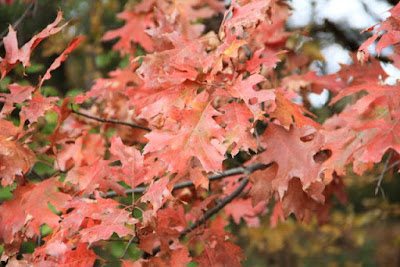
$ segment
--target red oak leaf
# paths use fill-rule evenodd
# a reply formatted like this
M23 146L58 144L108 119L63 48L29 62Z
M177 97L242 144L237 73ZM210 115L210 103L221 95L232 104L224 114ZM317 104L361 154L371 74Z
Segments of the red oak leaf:
M338 115L327 120L324 125L327 132L328 141L325 148L329 150L331 154L330 158L324 163L327 167L325 178L331 179L334 171L339 175L343 175L347 164L353 161L353 169L357 174L361 174L367 169L371 168L373 163L379 162L384 154L391 148L400 152L397 133L399 116L398 109L400 104L398 99L399 89L397 86L382 85L371 79L359 84L354 84L342 92L332 99L332 104L346 96L354 94L363 91L368 92L368 95L363 96L354 103L349 105Z
M185 81L188 80L194 81L200 73L200 69L207 65L208 59L206 49L206 43L195 41L186 42L177 48L155 53L149 54L143 57L143 64L137 69L137 73L140 75L144 82L143 87L156 89L165 88L175 85L179 85Z
M76 267L80 266L84 267L85 266L93 266L95 261L97 257L94 251L88 249L86 245L81 243L73 250L71 250L64 254L62 262L57 263L57 266L76 266Z
M105 148L104 140L101 135L97 134L90 134L87 132L83 132L82 135L75 139L75 143L67 143L63 144L62 148L58 151L57 156L55 163L55 167L63 171L67 170L74 166L78 167L87 165L92 166L102 158L104 154Z
M356 60L354 55L351 55L354 63L350 65L341 64L341 70L335 74L342 79L342 81L350 85L355 85L364 83L372 81L377 82L384 80L389 76L383 69L381 64L379 60L372 58L366 63L361 63Z
M36 160L36 158L32 151L27 147L20 144L13 140L15 136L18 132L18 129L14 126L12 122L0 120L0 177L2 186L10 185L13 183L16 176L21 176L29 170L33 165Z
M111 140L111 144L110 151L115 157L121 161L123 167L118 168L118 172L120 172L123 174L121 176L125 178L125 182L133 188L144 182L144 176L145 172L143 164L143 157L140 152L136 149L132 147L125 146L122 142L121 137L113 137Z
M251 74L258 73L262 65L264 65L269 69L273 69L280 60L277 56L278 55L286 52L282 51L278 53L271 53L270 51L262 49L260 49L254 52L252 57L250 60L246 61L246 70L250 72Z
M0 67L1 79L14 67L21 62L24 67L30 66L30 57L31 53L40 42L44 39L59 32L66 24L59 27L56 27L62 19L62 13L59 11L57 17L54 22L50 24L43 30L39 33L34 36L30 41L25 44L20 48L18 48L18 42L16 33L10 25L9 32L7 36L3 38L4 46L6 53L4 58L0 58Z
M383 155L391 148L400 154L400 113L398 116L394 117L392 121L386 121L382 119L369 122L366 122L362 128L363 129L374 129L375 133L369 142L365 146L363 152L359 158L360 161L377 163L381 161Z
M196 158L201 162L202 166L206 172L222 170L222 161L225 159L224 154L227 148L221 144L224 140L225 131L221 126L217 124L213 117L221 115L211 106L211 102L196 102L197 106L189 110L176 110L175 119L182 124L178 130L170 131L153 131L145 136L149 141L144 149L144 154L148 154L151 152L162 151L163 154L158 155L158 159L166 162L169 166L169 170L173 172L181 172L185 169L192 157Z
M255 91L253 88L259 83L264 81L266 79L262 75L254 74L247 78L248 79L243 80L243 75L241 74L236 79L232 86L227 84L225 85L230 93L233 97L243 99L245 103L252 112L255 120L259 120L264 113L265 112L261 110L260 105L261 102L269 101L273 101L275 99L275 95L273 90L263 90Z
M153 257L149 260L141 265L139 266L150 266L165 267L174 266L185 267L190 263L192 258L189 256L189 252L187 248L185 247L179 249L173 250L171 251L168 256L163 255L162 257ZM136 266L134 265L128 265L131 266Z
M291 213L295 214L296 218L301 221L309 221L311 216L317 209L322 202L324 202L325 198L323 195L323 191L325 187L323 183L317 182L312 183L307 189L307 192L304 191L302 183L299 178L294 178L289 181L287 192L282 200L282 204L281 208L286 219ZM318 200L311 196L319 196L320 199Z
M28 102L27 105L22 107L20 114L20 126L24 125L25 121L28 120L31 124L35 122L41 117L45 114L45 112L53 108L53 107L55 103L53 103L59 99L58 97L44 97L38 92L36 92L31 101Z
M58 211L65 209L65 203L72 199L71 195L60 192L58 189L62 184L54 179L49 179L47 180L36 184L32 183L19 187L13 192L14 198L10 200L4 201L0 208L0 237L7 243L12 243L15 234L25 226L25 232L28 237L32 237L39 234L39 229L41 225L46 224L52 228L59 226L60 217L50 209L49 204L50 204Z
M50 79L52 77L51 76L50 72L58 68L61 64L61 63L65 61L70 53L74 50L75 50L78 44L84 40L84 37L82 36L74 38L72 41L71 41L66 49L58 56L47 70L45 74L40 80L38 87L40 88L42 86L43 82Z
M186 106L196 97L196 93L199 88L199 85L194 83L186 82L177 86L173 86L167 89L163 90L151 91L147 89L142 91L134 90L130 101L135 103L135 107L140 111L139 118L144 118L148 120L152 119L158 115L162 115L164 119L165 118L169 117L173 111L177 108L182 109ZM142 93L143 91L143 95L139 95Z
M154 27L154 23L152 18L152 14L140 14L135 12L125 11L118 15L118 17L126 21L126 24L122 27L118 29L108 31L103 38L105 41L117 38L121 39L114 45L113 49L120 51L124 54L125 53L132 53L132 42L138 43L148 52L153 52L153 43L151 38L145 31L147 28Z
M231 154L234 156L239 152L239 149L249 152L249 149L256 151L257 149L257 144L256 140L252 134L254 130L251 122L252 114L250 110L244 105L234 102L219 109L225 113L220 117L222 123L226 124L225 131L226 129L226 142L230 145L235 144Z
M368 47L373 44L378 37L381 37L377 44L375 49L378 54L379 55L383 49L391 45L396 44L400 42L400 38L399 23L400 15L399 10L400 6L398 5L389 10L391 16L384 21L365 30L362 32L367 32L375 30L375 33L362 44L359 49L357 56L358 59L363 62L367 61L370 54L368 50ZM379 25L376 29L374 28Z
M60 266L64 267L71 266L83 267L88 266L93 266L94 263L97 257L93 250L89 250L87 244L83 243L79 243L73 247L68 247L64 242L59 241L48 244L47 242L42 246L35 250L34 255L33 262L41 266ZM47 254L40 254L44 249L45 247Z
M34 90L34 86L24 86L14 83L7 86L10 91L9 95L1 92L0 97L1 98L5 99L0 101L4 101L4 104L1 110L0 114L0 118L3 118L9 115L14 109L14 104L21 104L25 102L26 100L31 99L31 95Z
M273 194L275 189L272 184L276 177L278 166L279 165L275 164L265 170L259 170L254 172L250 174L249 179L252 183L251 190L250 188L249 194L252 199L252 205L255 206L259 203L264 201L268 202Z
M75 167L69 171L66 177L65 182L71 183L72 185L76 185L75 190L79 191L82 194L91 194L97 189L103 192L107 192L110 188L120 194L124 194L124 187L119 184L117 180L113 179L110 172L111 167L109 165L109 161L102 160L98 160L89 166L85 166Z
M283 86L288 89L297 91L301 89L308 89L312 92L319 94L325 89L329 90L335 93L339 92L344 86L343 82L337 79L336 75L330 75L318 76L315 71L313 71L303 75L292 75L284 78L282 81Z
M183 247L183 248L171 251L171 256L170 266L185 267L191 262L192 258L190 257L188 249L185 247Z
M176 180L183 181L191 180L195 186L195 188L201 187L207 190L208 190L209 186L209 181L208 176L204 174L200 164L199 162L192 162L191 166L188 168L186 172L176 176L172 182ZM194 163L199 163L197 164Z
M259 218L257 216L261 214L265 209L266 201L259 202L254 208L252 204L252 200L249 198L247 199L237 199L233 201L225 207L225 212L227 216L231 216L236 224L239 224L242 218L246 223L248 227L258 227L260 224Z
M361 105L351 105L346 107L341 114L332 117L324 122L325 134L327 140L326 144L323 148L329 150L330 156L324 164L327 168L325 174L325 178L332 179L332 174L334 170L339 175L344 175L346 170L346 165L352 162L354 172L361 174L366 170L372 167L372 162L361 162L360 157L363 152L366 145L373 140L377 132L379 132L379 126L373 127L371 123L375 121L374 116L370 116L370 112L379 117L386 114L387 119L391 121L391 115L387 112L387 108L380 114L375 113L374 109L368 109L365 116L363 115L365 107L361 108L364 104L363 101L371 95L367 95L366 97L360 99ZM370 123L370 127L364 127Z
M328 159L323 163L325 167L324 176L324 182L329 183L333 178L334 171L338 175L346 175L346 167L349 163L354 162L354 171L357 173L363 172L360 169L359 160L356 160L359 156L361 152L360 149L363 145L365 139L369 140L373 135L372 131L371 133L366 132L359 134L355 131L345 128L340 128L340 129L324 132L327 139L323 149L329 151L330 155ZM366 169L363 166L361 169Z
M260 183L269 184L273 192L277 192L281 200L287 191L289 182L295 177L300 179L304 192L315 182L322 183L322 179L321 175L324 169L322 165L314 160L314 156L319 152L325 143L325 139L323 135L312 127L297 128L296 126L292 125L289 131L281 126L270 123L262 136L261 143L267 149L256 158L261 162L267 164L273 162L278 165L276 176L272 181L267 176L267 180L261 179L251 179L255 183ZM322 202L324 197L319 194L309 195L314 199Z
M307 125L311 125L316 128L320 128L320 125L314 121L310 118L305 116L304 114L307 114L311 116L316 116L303 107L296 104L287 99L281 92L275 92L276 99L275 100L276 106L275 110L270 113L270 117L278 119L282 126L289 128L294 122L298 127L302 127Z
M283 202L281 201L280 201L275 204L272 214L270 218L270 224L272 228L277 226L278 222L278 220L283 221L285 220L285 217L282 210L282 206Z
M82 242L86 242L90 244L97 241L108 239L113 233L117 233L121 237L128 235L133 235L134 233L130 226L135 225L138 221L132 217L130 212L124 209L118 209L119 203L111 199L104 199L99 197L94 200L78 200L69 202L65 207L74 210L63 216L63 220L61 223L62 229L69 229L70 233L79 233L80 239Z
M233 30L238 37L243 37L243 30L256 24L257 22L265 20L266 16L266 11L270 4L270 0L255 0L257 1L252 1L242 6L239 6L240 1L235 1L232 7L232 13L231 17L228 17L229 11L225 13L225 20L224 25L226 29L225 31L228 33Z
M166 200L166 199L171 197L171 193L167 186L169 182L169 177L164 177L151 184L149 188L146 192L140 199L143 202L148 202L152 205L153 209L153 215L159 209L160 209L163 204Z
M229 234L222 229L208 229L204 230L203 234L198 234L195 238L199 243L203 245L203 250L200 255L197 256L192 260L200 264L198 266L227 266L236 267L242 266L241 262L244 258L241 249L236 245L229 240Z

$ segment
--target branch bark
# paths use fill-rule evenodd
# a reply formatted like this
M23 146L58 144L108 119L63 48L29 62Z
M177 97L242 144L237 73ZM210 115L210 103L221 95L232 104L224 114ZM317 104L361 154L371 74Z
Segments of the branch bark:
M265 164L259 163L255 163L245 167L239 167L230 169L218 174L215 174L208 176L209 180L212 181L221 179L235 175L243 174L248 175L254 172L254 171L264 169L269 167L274 163ZM193 182L191 181L186 181L177 184L173 187L173 191L179 189L187 187L191 187L194 186ZM142 187L137 187L133 189L126 189L125 194L139 193L143 193L149 188L144 186ZM104 194L101 196L104 198L109 198L114 197L119 195L114 191L111 191ZM92 199L95 196L91 196Z
M132 128L136 128L148 131L151 131L151 129L147 127L140 125L123 121L111 119L107 119L87 114L71 109L71 112L84 117L104 123L109 123L122 125L127 126Z
M192 231L204 223L215 214L219 212L222 209L234 199L239 196L242 191L244 190L247 185L249 181L247 178L243 178L243 179L240 185L235 190L231 195L229 195L223 199L214 207L205 213L201 218L191 225L183 230L180 235L180 238L183 238L184 236Z
M242 181L238 187L231 194L224 198L214 207L205 213L201 218L194 222L194 223L183 230L182 230L180 234L179 239L181 239L201 225L203 224L210 218L215 214L217 213L233 200L241 194L247 185L249 181L247 178L243 178ZM147 259L151 257L156 255L161 250L161 246L156 246L153 250L151 255L147 253L142 254L142 258Z

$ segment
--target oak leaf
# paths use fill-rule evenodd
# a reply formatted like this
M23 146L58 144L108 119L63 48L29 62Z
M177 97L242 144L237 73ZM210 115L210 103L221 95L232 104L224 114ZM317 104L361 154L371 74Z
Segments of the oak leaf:
M30 66L30 59L31 53L40 42L44 39L59 32L66 24L56 27L62 19L62 13L58 12L57 16L54 22L50 24L43 30L34 36L32 38L29 42L25 43L21 48L18 48L18 43L16 31L10 25L8 35L3 38L4 46L6 54L4 58L0 58L0 70L1 76L0 80L2 80L7 73L19 63L21 62L24 67Z
M224 113L220 118L223 123L227 125L225 126L226 134L226 141L229 145L231 144L235 144L232 151L232 155L234 156L238 153L240 149L249 152L250 149L256 152L257 148L257 143L255 138L253 137L252 132L254 129L252 123L249 121L252 117L252 113L245 105L234 102L222 107L220 110L224 112Z
M262 82L266 79L262 75L258 74L254 74L250 76L243 80L243 76L241 73L236 79L232 85L225 84L229 92L233 97L242 99L248 107L253 113L254 120L259 120L264 113L260 107L260 103L265 102L269 104L275 99L275 95L273 90L260 90L258 91L254 90L254 87L261 82Z
M41 117L49 110L53 108L55 104L54 102L60 98L56 97L45 97L38 92L36 92L32 99L33 100L28 101L27 105L22 107L20 114L20 124L21 126L28 120L30 124L34 123Z
M153 52L153 43L151 37L147 34L145 30L149 27L154 27L154 23L152 18L152 14L140 14L135 12L125 11L118 15L119 18L125 20L126 24L119 29L111 30L106 33L103 38L104 41L111 40L117 38L121 39L114 45L113 49L120 51L123 54L132 52L133 47L131 42L138 43L148 52Z
M4 120L0 120L0 177L2 186L11 185L14 181L15 177L19 177L23 175L30 170L36 160L34 153L26 146L20 144L15 140L19 131L13 124L14 123Z
M118 209L119 204L117 201L110 199L104 199L98 196L95 200L84 200L86 199L71 201L65 205L65 207L73 210L67 214L63 215L63 219L61 223L62 229L69 229L70 233L79 233L80 239L82 241L90 244L97 241L108 239L114 233L118 234L121 237L134 234L134 231L130 227L139 221L131 217L131 213L124 209Z
M257 179L251 179L254 184L261 183L270 187L272 192L277 192L281 200L284 196L288 188L289 182L294 178L299 178L302 184L302 190L305 191L315 182L322 183L322 175L324 168L321 164L315 161L314 157L321 149L325 142L325 137L317 130L310 126L299 128L293 125L287 130L281 126L270 123L261 138L261 144L267 150L257 156L258 161L267 164L273 162L278 165L275 178L271 180L270 178L266 177L267 181L258 176ZM309 196L318 201L324 201L319 191L314 194Z
M0 208L0 237L7 243L12 243L14 236L24 225L27 237L32 237L35 235L39 235L40 228L43 224L47 224L51 229L59 226L60 216L58 215L50 209L49 204L50 204L58 211L63 211L66 203L72 199L71 195L59 191L58 189L63 185L54 179L49 179L39 183L28 183L27 185L18 187L13 193L14 198L10 200L4 201Z
M133 188L145 182L145 172L144 168L143 157L139 151L133 147L129 147L124 145L119 137L113 137L111 140L111 144L110 151L116 158L120 160L122 165L121 168L117 168L119 175L123 177L124 181Z
M9 95L5 93L0 93L0 99L2 98L4 102L4 104L1 110L0 114L0 118L3 118L9 115L15 108L14 109L14 104L21 104L25 102L27 100L31 99L31 95L34 90L34 86L24 86L14 83L7 86L10 91Z
M297 104L292 102L288 99L280 92L275 93L276 98L275 100L276 106L275 110L269 114L271 118L278 119L282 126L289 128L293 123L297 125L295 126L302 127L307 125L311 125L316 128L320 128L320 125L314 121L310 118L305 116L305 114L312 116L310 117L316 116L310 112L305 108Z
M182 172L193 156L201 162L202 166L206 172L222 170L222 162L225 158L224 155L226 148L222 143L225 137L225 131L212 117L222 115L211 106L211 102L196 102L194 109L175 111L176 120L181 123L180 128L172 131L161 131L157 130L145 135L149 141L144 149L144 155L148 154L152 152L160 151L164 152L158 156L158 160L166 162L169 166L169 170L173 172ZM172 153L175 157L170 157Z

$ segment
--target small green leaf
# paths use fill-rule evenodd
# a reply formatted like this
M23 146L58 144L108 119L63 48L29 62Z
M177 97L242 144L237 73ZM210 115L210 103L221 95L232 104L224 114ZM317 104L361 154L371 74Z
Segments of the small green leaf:
M45 225L42 225L40 229L41 231L41 236L44 237L45 237L53 233L53 231L47 224L43 224Z
M26 73L30 74L39 72L44 69L44 65L39 63L33 63L33 65L31 61L31 65L26 68Z
M12 187L11 186L8 186L4 187L0 187L0 201L8 200L12 199L13 195L11 191L12 191Z
M73 88L75 89L71 89L67 91L66 96L74 97L80 94L81 92L82 94L82 90L78 88Z
M35 244L32 242L24 242L21 247L20 252L22 254L30 254L34 252L35 248Z
M43 95L47 97L50 96L58 96L59 94L59 93L55 87L51 86L42 86L40 90L42 94Z

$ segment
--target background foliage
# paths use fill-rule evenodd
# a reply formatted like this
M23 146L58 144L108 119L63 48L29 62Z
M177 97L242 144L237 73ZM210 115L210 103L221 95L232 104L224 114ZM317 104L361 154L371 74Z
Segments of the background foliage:
M336 200L329 221L321 227L315 219L308 223L298 223L293 217L271 229L268 216L261 217L262 222L261 227L249 228L243 221L237 225L233 224L228 228L236 237L236 241L244 250L246 257L245 266L312 266L329 264L329 266L400 266L400 189L399 174L394 170L386 173L383 182L383 192L375 196L375 184L384 167L384 161L360 177L353 174L350 167L344 180L348 201L345 205ZM122 11L128 1L108 0L101 1L79 0L68 0L62 1L40 0L31 15L18 28L18 37L23 44L32 36L53 21L59 9L63 11L65 20L70 21L61 33L50 37L39 46L31 59L32 65L26 71L30 76L24 76L22 66L14 70L0 83L0 92L5 92L8 84L16 80L22 83L36 83L38 74L45 70L75 36L85 35L86 39L61 67L52 73L52 78L40 91L46 96L61 96L74 95L89 89L96 78L106 77L108 72L127 65L128 58L111 49L116 40L103 42L102 38L105 32L122 26L123 22L117 18L116 14ZM324 38L340 38L334 40L347 46L351 50L356 51L363 39L354 39L352 35L340 30L345 26L327 23L323 25L311 25L297 30L311 37L305 40L300 37L290 39L287 45L299 46L302 51L312 57L323 66L324 58L320 51ZM10 5L0 5L0 30L6 29L7 25L17 20L30 4L23 1L16 1ZM120 257L127 243L116 241L107 243L104 248L98 248L95 252L110 260ZM337 110L341 110L348 99L332 107L327 105L317 108L309 104L312 111L318 115L318 121L322 122ZM35 174L44 177L53 175L55 170L38 161L29 177L33 181L38 179ZM43 133L50 132L56 127L56 121L50 114L42 121ZM1 187L0 200L12 199L12 193L10 187ZM23 247L24 252L31 252L36 244L26 243ZM132 247L126 254L134 259L140 256ZM213 17L206 25L218 24L222 17ZM137 55L144 54L143 49L138 48ZM129 204L130 199L122 200Z

